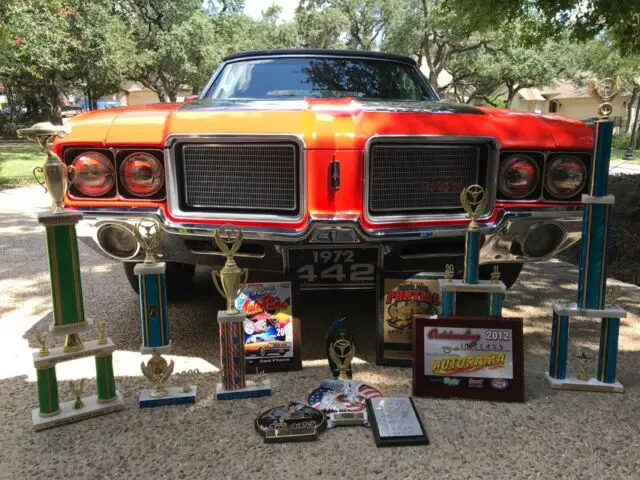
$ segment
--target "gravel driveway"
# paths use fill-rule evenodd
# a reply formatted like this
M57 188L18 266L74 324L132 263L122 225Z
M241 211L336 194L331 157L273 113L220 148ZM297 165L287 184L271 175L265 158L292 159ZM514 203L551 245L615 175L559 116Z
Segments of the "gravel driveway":
M369 294L339 293L306 294L301 305L304 369L300 372L272 374L273 397L226 402L215 401L218 359L215 313L221 305L206 269L199 270L193 296L183 303L169 305L175 369L200 368L197 404L139 410L134 395L146 385L138 367L141 361L137 302L118 264L98 256L82 244L80 249L86 314L90 318L108 320L108 333L118 347L113 359L117 380L127 407L124 411L36 433L32 432L30 410L36 406L36 386L31 354L38 346L36 336L51 320L51 301L43 230L34 218L36 210L47 206L47 198L38 187L0 191L0 429L0 478L22 479L83 478L225 479L248 478L340 478L347 479L504 478L640 478L639 391L640 353L639 288L623 283L621 305L632 313L621 327L618 379L627 387L624 394L559 392L548 389L543 378L547 363L552 301L575 299L577 268L555 261L529 267L507 297L505 315L525 317L526 404L508 404L454 400L415 399L432 442L428 447L376 449L370 430L358 426L322 433L317 443L265 445L253 429L253 419L264 409L303 397L329 373L322 353L325 329L339 314L351 315L358 346L355 377L381 387L385 395L410 394L410 369L375 367L375 299ZM92 358L62 364L57 368L61 400L72 399L67 380L95 376ZM572 324L571 334L575 342L597 348L599 322L582 320Z

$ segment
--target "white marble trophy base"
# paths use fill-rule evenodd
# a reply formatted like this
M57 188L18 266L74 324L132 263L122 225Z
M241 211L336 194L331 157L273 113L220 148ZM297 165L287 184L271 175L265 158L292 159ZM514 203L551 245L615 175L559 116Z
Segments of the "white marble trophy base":
M140 408L146 408L160 406L186 404L193 404L196 400L197 386L190 386L191 390L187 392L184 392L182 387L167 387L167 395L160 397L152 397L150 389L144 389L139 395L138 402Z
M222 383L218 383L216 389L216 400L228 400L269 396L271 395L271 387L270 380L266 379L260 385L250 380L246 380L246 387L242 389L230 390L224 389Z
M587 391L611 393L623 393L624 389L623 385L617 381L614 383L605 383L592 378L587 381L580 380L574 377L570 377L563 379L557 379L549 376L548 372L545 372L546 381L552 389L570 390L579 391Z
M85 406L79 409L74 409L75 400L60 403L60 412L56 415L48 417L44 417L40 416L38 407L32 410L32 416L33 428L37 431L102 415L110 413L124 409L124 402L119 392L116 392L117 398L109 403L98 403L97 395L93 395L81 398Z
M155 352L156 352L161 355L164 354L169 354L171 349L171 340L170 340L168 345L161 346L157 347L145 347L143 343L143 346L142 344L140 350L141 354L151 354L151 355Z
M107 337L106 343L102 344L95 340L84 342L84 349L73 352L65 352L63 347L54 347L49 349L49 355L40 355L38 351L33 352L32 356L35 368L49 368L54 366L58 363L91 356L105 356L114 352L116 348L111 339Z
M453 280L440 279L439 282L441 292L453 292L476 293L506 293L506 286L502 281L484 280L479 280L478 283L472 284L466 283L460 279L451 279Z
M139 276L143 275L154 274L158 274L165 273L166 269L166 262L155 262L153 263L139 263L135 265L134 270L134 274Z

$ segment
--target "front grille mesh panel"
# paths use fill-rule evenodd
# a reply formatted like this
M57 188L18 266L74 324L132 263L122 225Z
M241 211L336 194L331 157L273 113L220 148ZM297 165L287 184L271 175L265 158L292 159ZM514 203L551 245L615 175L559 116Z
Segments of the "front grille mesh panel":
M369 209L371 213L386 214L413 214L440 213L462 211L459 195L464 187L478 183L479 169L479 147L472 145L419 145L381 144L371 147L369 162Z
M210 209L230 211L250 211L292 214L298 209L298 155L296 146L289 144L203 144L201 145L185 145L182 150L182 156L184 180L184 199L187 206L193 209Z

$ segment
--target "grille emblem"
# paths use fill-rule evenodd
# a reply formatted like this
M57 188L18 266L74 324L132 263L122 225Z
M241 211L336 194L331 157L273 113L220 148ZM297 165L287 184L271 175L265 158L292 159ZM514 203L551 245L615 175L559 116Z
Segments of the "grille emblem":
M329 165L329 174L330 188L334 191L339 190L340 186L340 164L334 155L333 159Z

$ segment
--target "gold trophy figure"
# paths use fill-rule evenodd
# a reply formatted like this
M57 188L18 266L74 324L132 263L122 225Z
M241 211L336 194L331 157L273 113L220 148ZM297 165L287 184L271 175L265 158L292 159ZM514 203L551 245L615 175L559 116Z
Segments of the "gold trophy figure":
M46 332L42 332L38 334L38 341L40 344L40 348L39 352L38 352L40 356L45 356L49 355L49 351L46 344L47 340L48 333Z
M337 379L340 380L350 380L347 373L355 355L355 343L346 339L342 338L337 340L329 345L329 353L331 360L335 363L338 368L339 373Z
M134 227L133 232L136 239L145 253L144 264L155 264L156 260L155 256L159 244L163 235L163 231L160 222L154 218L146 218L139 221Z
M603 120L607 120L613 111L613 107L611 101L619 94L619 83L617 79L607 78L600 81L592 80L588 86L588 93L592 96L600 100L601 104L599 105L598 112L599 117Z
M106 331L106 322L104 321L99 321L96 323L96 327L98 332L98 337L97 342L99 345L103 345L107 344Z
M498 265L494 265L494 266L490 275L490 278L492 282L496 283L500 282L501 276Z
M43 166L34 168L33 173L35 179L50 195L52 199L52 204L51 211L54 213L60 213L65 212L62 203L68 188L73 182L76 176L76 171L70 166L65 165L56 154L51 151L51 146L56 138L61 138L70 133L70 130L64 126L55 126L48 122L44 122L36 124L29 128L19 129L17 133L19 137L38 143L41 148L42 153L47 154L47 161ZM38 179L38 174L44 175L44 180Z
M141 370L145 377L151 382L152 386L150 393L150 397L163 397L168 395L168 390L163 386L172 373L174 368L174 363L173 359L169 364L161 355L154 351L152 358L148 360L147 364L141 361Z
M608 306L617 306L617 301L621 296L621 289L620 285L612 285L607 287L606 292L606 298L607 302L606 302Z
M217 230L214 238L216 244L225 256L227 260L221 270L212 272L212 277L216 288L221 295L226 298L227 304L226 314L238 314L239 312L235 307L235 302L242 284L247 282L248 274L248 269L240 268L237 264L234 257L241 245L243 237L241 230L227 225Z
M76 398L74 405L74 409L80 409L85 406L81 399L81 396L84 390L85 383L85 379L81 379L79 383L75 383L74 381L70 381L71 390Z
M445 265L445 269L444 276L445 280L450 282L454 277L455 272L453 264L447 264Z
M478 218L481 212L485 210L488 201L488 197L484 188L479 185L472 185L463 189L460 194L460 200L464 210L469 216L471 221L468 228L469 231L479 231L479 227Z
M595 355L594 351L589 348L585 347L578 347L577 349L576 358L579 364L579 371L576 379L583 381L587 381L590 379L589 372L594 362Z

